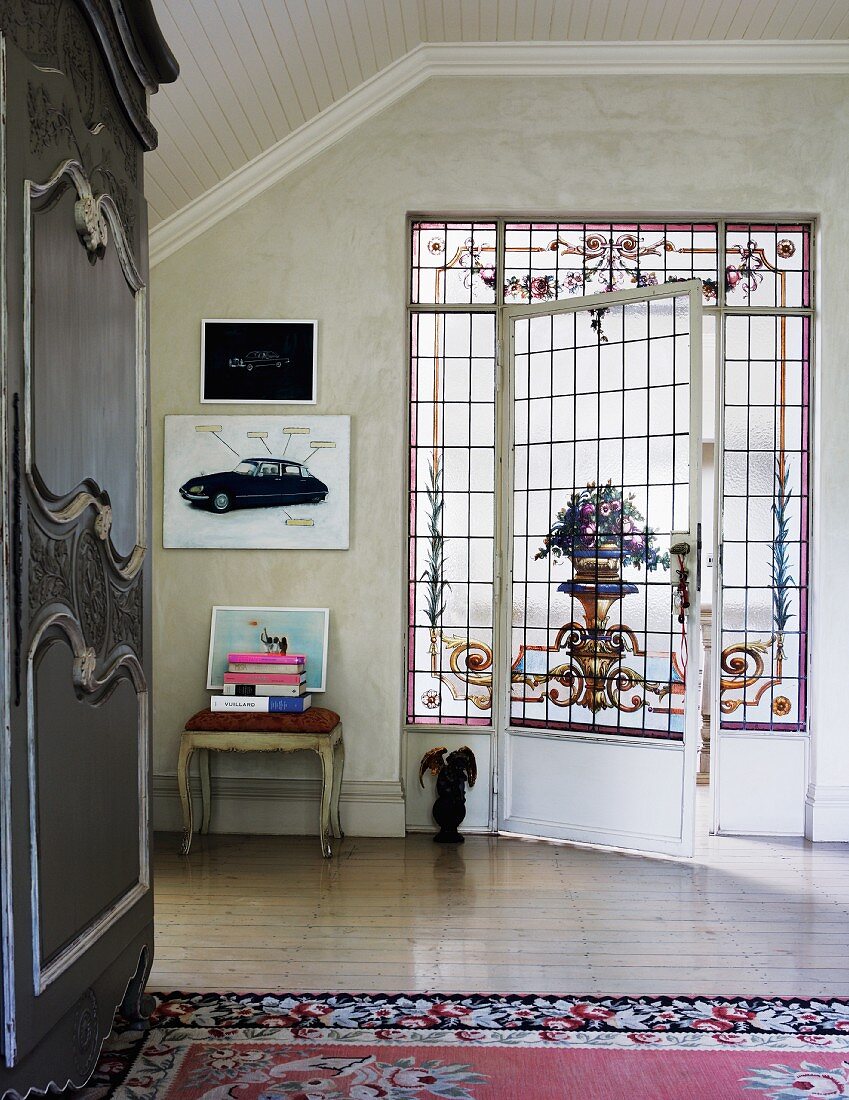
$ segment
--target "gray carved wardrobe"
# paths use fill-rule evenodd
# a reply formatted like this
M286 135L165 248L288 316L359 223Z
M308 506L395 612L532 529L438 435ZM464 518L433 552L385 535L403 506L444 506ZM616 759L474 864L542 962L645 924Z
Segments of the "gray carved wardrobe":
M152 959L152 901L149 858L150 538L147 478L147 233L142 158L157 141L147 113L147 95L177 73L146 0L0 0L0 57L3 103L0 124L0 192L2 348L0 522L3 556L0 578L0 657L4 687L0 717L0 921L2 954L0 1096L87 1080L118 1004L139 1021L143 1014L141 990Z

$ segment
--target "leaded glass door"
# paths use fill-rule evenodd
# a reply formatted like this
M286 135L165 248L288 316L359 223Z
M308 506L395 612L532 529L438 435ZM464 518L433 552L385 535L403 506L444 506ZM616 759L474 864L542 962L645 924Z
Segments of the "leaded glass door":
M575 299L556 308L519 306L506 309L510 388L504 438L511 461L500 501L512 544L512 561L504 581L502 666L505 670L499 738L499 828L504 831L681 855L692 854L699 669L697 556L701 438L701 283L690 281ZM690 546L682 561L690 573L690 606L680 621L675 581L681 563L670 548L683 542Z

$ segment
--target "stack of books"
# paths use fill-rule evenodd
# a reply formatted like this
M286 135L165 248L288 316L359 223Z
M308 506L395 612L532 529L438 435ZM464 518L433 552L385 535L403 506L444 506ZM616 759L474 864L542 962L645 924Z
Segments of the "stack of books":
M283 712L302 713L311 706L311 695L307 694L306 678L306 655L259 653L228 653L228 670L224 675L224 695L211 698L211 710L216 711L230 711L278 713Z

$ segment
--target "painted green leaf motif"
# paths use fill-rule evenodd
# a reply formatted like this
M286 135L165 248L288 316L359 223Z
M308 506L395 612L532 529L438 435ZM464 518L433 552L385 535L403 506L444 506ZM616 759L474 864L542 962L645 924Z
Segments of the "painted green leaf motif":
M793 614L790 608L790 591L795 582L790 574L788 545L789 531L789 503L792 496L788 482L787 458L776 460L776 495L772 505L775 524L775 534L773 542L771 570L773 589L773 615L776 632L782 633Z
M427 488L428 510L428 549L424 571L420 579L426 585L425 606L425 614L430 628L434 630L438 629L445 609L445 590L451 586L444 578L445 568L445 549L446 541L442 533L442 517L444 502L441 484L441 471L437 460L429 464L429 480Z

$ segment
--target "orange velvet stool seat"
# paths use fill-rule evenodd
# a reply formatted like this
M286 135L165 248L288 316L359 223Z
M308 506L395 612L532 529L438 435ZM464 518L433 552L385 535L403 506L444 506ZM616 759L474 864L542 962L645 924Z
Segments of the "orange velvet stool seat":
M211 808L210 752L290 752L309 750L319 755L322 767L322 788L319 831L322 852L325 857L332 855L331 838L342 838L339 810L344 754L341 719L337 713L322 707L312 707L302 713L220 712L205 708L188 718L181 736L177 776L183 812L184 830L181 851L188 856L193 838L193 808L188 779L191 758L196 751L199 758L203 813L200 833L209 832Z
M311 707L303 713L266 713L250 712L240 713L213 711L208 708L197 711L185 724L185 729L189 731L225 731L309 733L328 733L341 723L340 716L331 710L319 707Z

